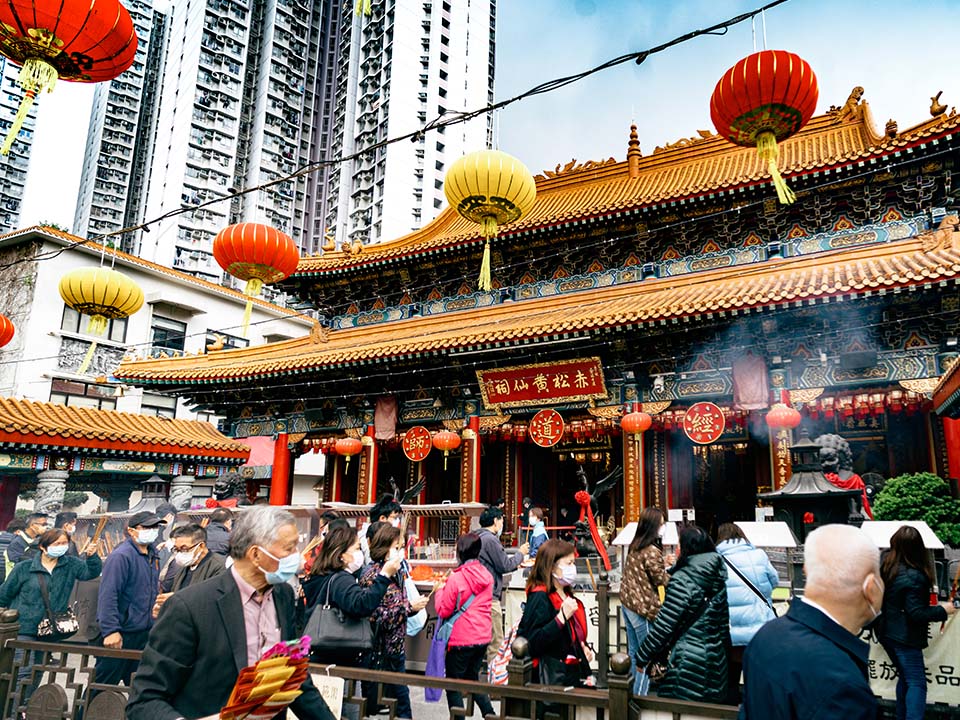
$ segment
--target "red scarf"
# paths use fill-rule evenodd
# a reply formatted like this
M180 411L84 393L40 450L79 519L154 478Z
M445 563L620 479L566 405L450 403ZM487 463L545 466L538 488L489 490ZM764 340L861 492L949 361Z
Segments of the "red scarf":
M863 508L869 519L873 520L873 515L866 492L865 485L861 477L855 473L845 480L835 473L824 473L825 478L835 486L841 489L848 490L858 489L862 491L862 500Z
M585 610L581 601L577 600L578 608L574 615L568 619L567 624L571 631L571 637L576 646L586 641L587 633L587 623ZM554 591L547 594L554 608L559 612L564 599L559 592ZM528 595L533 592L541 591L547 592L547 588L542 585L531 587L527 592ZM568 596L573 597L571 592Z

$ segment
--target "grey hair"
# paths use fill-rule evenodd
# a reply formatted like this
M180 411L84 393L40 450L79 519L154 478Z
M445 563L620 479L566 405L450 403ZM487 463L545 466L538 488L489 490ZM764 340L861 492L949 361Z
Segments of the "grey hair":
M243 559L250 547L255 546L266 547L275 541L281 528L290 525L295 525L295 518L293 514L277 506L263 505L255 506L238 513L235 519L230 538L230 556L235 560Z
M806 539L804 569L806 577L806 587L808 591L814 591L840 598L855 597L859 595L864 581L870 573L880 575L880 553L876 544L862 529L848 525L831 524L820 527L809 534Z

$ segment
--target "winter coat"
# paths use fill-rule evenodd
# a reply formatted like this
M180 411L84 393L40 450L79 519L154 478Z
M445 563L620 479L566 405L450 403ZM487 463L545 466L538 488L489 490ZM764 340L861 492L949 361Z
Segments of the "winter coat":
M476 533L481 541L481 551L478 559L491 574L494 582L493 591L493 599L499 601L502 595L504 575L516 571L523 560L523 556L518 553L508 554L498 537L486 528L482 528Z
M146 555L140 552L136 543L128 538L109 554L103 566L103 573L98 594L97 615L103 637L119 631L130 632L149 630L153 625L152 610L158 593L160 569L160 560L154 545L149 545Z
M535 558L539 549L549 538L543 521L538 521L531 531L529 542L529 554L531 558Z
M178 569L172 582L171 591L177 592L191 585L199 584L214 577L226 572L225 559L221 556L208 550L206 554L192 571L190 566L183 566Z
M770 605L758 596L728 567L728 572L726 585L730 619L731 644L735 646L746 646L760 628L775 617ZM746 541L729 541L720 542L716 550L738 569L768 601L772 601L772 593L779 581L779 577L765 552Z
M492 637L492 619L491 614L493 583L493 578L488 570L477 560L470 560L454 570L443 587L436 591L434 599L436 611L441 620L449 618L466 603L471 594L475 596L470 606L454 624L448 645L448 647L485 645L489 644Z
M669 661L666 673L658 689L658 696L705 702L723 702L727 694L727 648L729 644L729 619L726 590L726 568L718 553L709 552L692 556L678 564L666 589L664 603L639 650L636 660L638 666L645 666L663 652L669 651Z
M220 555L225 556L229 554L230 531L221 523L211 522L206 529L207 535L206 544L210 552Z
M66 613L70 595L77 580L92 580L100 575L102 562L95 553L84 559L62 556L49 574L42 564L42 557L38 554L30 561L25 561L15 565L9 576L0 589L0 607L19 610L20 634L36 636L38 624L48 615L40 589L38 578L43 573L47 578L47 587L52 613Z
M394 657L405 655L406 626L407 618L413 613L403 581L399 575L389 581L389 587L380 603L370 616L377 629L377 641L380 647L374 648ZM370 587L380 575L383 565L382 561L369 564L362 572L358 583L362 587Z
M890 640L908 647L920 649L926 648L928 643L928 623L947 621L948 616L946 610L938 605L930 606L929 601L931 588L928 579L921 571L901 564L894 579L885 589L882 614L880 618L879 633L882 640Z
M871 690L867 675L869 646L802 599L795 599L786 615L768 623L756 634L744 653L744 697L739 716L740 720L874 720L877 716L877 702Z
M547 591L542 588L528 592L522 616L517 629L517 636L525 638L529 646L529 655L538 666L543 657L551 657L564 662L568 656L583 657L582 649L576 647L574 633L571 626L574 621L573 617L562 623L558 621L560 611ZM582 602L577 598L578 605L585 621L586 615ZM562 596L556 602L562 602Z
M6 553L7 571L9 572L12 566L22 561L31 560L40 553L39 544L39 536L30 540L23 532L17 532L7 547Z
M656 617L661 605L658 587L667 585L669 576L665 569L661 551L654 543L637 551L628 553L621 582L620 599L623 606L651 621Z

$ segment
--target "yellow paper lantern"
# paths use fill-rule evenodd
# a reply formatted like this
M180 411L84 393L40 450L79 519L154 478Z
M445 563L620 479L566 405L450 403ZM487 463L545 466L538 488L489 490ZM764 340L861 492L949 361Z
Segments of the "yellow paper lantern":
M536 186L533 176L523 163L508 154L494 150L482 150L462 157L453 164L447 173L444 184L444 192L449 203L462 217L481 226L481 235L486 239L479 282L480 290L490 291L492 287L490 264L491 239L497 236L499 227L518 220L533 208L536 197Z

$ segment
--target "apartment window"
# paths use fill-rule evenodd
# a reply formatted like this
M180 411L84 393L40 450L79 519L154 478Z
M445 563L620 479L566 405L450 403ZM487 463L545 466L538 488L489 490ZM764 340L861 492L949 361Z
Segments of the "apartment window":
M61 330L81 334L89 334L88 328L90 316L82 314L65 305L61 323ZM108 320L107 330L104 336L111 341L121 343L125 341L127 322L126 318Z
M212 345L219 344L221 337L223 340L223 349L244 348L249 346L249 340L239 336L232 335L222 331L207 329L206 345Z
M177 401L176 398L144 392L140 410L141 414L162 417L175 418Z
M50 402L73 407L83 407L95 409L112 410L116 408L115 387L107 385L101 385L57 378L53 378L51 384Z
M155 349L185 351L186 323L157 315L153 315L151 328L152 338L152 344Z

